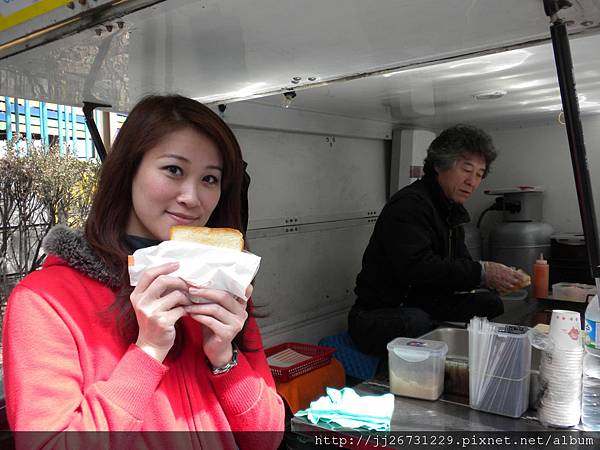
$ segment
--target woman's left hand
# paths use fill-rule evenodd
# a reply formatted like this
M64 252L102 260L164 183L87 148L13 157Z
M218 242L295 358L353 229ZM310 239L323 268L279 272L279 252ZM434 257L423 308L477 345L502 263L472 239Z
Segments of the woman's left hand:
M192 318L203 325L203 350L210 363L215 367L222 367L231 361L233 354L232 341L242 329L248 317L246 309L247 302L234 296L228 292L214 289L190 287L188 292L191 296L203 298L211 303L194 304L183 307ZM250 284L246 291L246 297L250 298L253 288Z

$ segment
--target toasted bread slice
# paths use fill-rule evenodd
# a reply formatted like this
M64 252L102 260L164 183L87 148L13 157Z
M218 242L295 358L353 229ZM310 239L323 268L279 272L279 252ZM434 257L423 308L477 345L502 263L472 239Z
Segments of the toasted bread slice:
M244 246L244 242L242 233L236 229L228 228L215 228L187 226L173 226L170 230L170 240L194 242L209 245L239 250L243 250Z

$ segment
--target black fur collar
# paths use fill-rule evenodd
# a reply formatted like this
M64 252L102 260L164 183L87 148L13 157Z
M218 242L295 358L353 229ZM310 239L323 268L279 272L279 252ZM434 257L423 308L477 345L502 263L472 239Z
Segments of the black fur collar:
M81 231L72 229L62 225L57 225L50 230L44 239L42 245L46 254L51 254L62 259L71 267L94 279L99 281L114 289L121 285L119 275L112 273L91 247Z

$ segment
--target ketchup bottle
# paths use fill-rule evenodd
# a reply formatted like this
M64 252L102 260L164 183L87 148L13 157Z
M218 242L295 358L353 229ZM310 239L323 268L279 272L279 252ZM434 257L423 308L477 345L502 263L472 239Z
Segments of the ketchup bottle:
M549 266L547 260L544 259L543 254L540 254L540 258L536 260L536 261L533 267L533 286L534 296L537 298L548 298L549 278Z

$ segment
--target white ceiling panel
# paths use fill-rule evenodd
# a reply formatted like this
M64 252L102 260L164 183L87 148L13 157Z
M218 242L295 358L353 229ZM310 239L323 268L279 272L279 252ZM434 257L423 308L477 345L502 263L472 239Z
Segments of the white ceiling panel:
M354 0L264 0L253 2L238 0L169 0L120 17L111 16L110 9L96 15L97 25L11 56L17 47L2 48L0 54L0 94L76 105L85 100L109 104L115 111L126 111L141 95L151 92L178 92L210 103L237 101L303 87L436 61L513 46L530 45L548 38L548 19L544 13L541 0L380 0L369 2ZM456 103L454 86L463 79L445 78L439 88L431 89L426 83L438 83L439 73L433 73L425 80L405 75L383 81L373 81L374 96L381 99L381 104L368 106L378 111L388 108L393 120L421 120L424 108L427 116L437 98ZM600 22L600 1L582 0L560 14L572 20L571 32L595 32ZM403 110L407 94L413 112ZM120 5L136 5L135 0Z
M401 71L338 83L311 89L298 91L297 95L288 108L389 122L395 126L418 126L428 128L441 128L457 122L469 122L489 126L517 125L521 122L557 119L562 108L552 47L550 43L531 47ZM570 43L573 60L581 114L600 114L600 35L572 38ZM252 102L282 107L284 97L280 94L253 100ZM479 100L474 96L496 93L503 97Z

